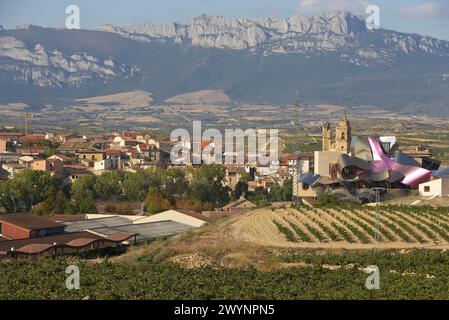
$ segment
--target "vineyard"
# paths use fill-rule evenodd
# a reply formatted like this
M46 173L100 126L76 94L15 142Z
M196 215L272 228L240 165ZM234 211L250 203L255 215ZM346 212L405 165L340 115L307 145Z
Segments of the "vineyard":
M293 153L299 150L306 152L315 151L321 149L321 145L316 138L309 136L300 136L294 135L296 136L285 136L281 138L279 149L284 153Z
M402 254L364 252L366 253L322 254L303 253L281 257L285 262L293 265L301 263L302 267L287 268L261 271L250 268L231 269L219 268L206 268L184 269L173 264L157 263L143 263L136 265L101 263L90 263L83 261L56 259L45 260L40 262L14 261L3 262L0 269L0 299L82 299L87 297L91 299L291 299L449 299L449 252L421 250ZM367 275L362 269L374 263L380 270L380 290L367 290L364 285ZM80 290L69 290L65 288L67 265L77 264L80 271Z
M332 208L313 208L305 207L270 209L258 209L243 215L219 221L193 231L146 245L130 248L128 252L117 257L91 256L92 261L79 259L75 257L63 257L33 261L4 261L0 263L0 299L249 299L449 299L449 210L445 208L388 206L380 208L380 225L376 225L376 211L371 208L360 207ZM367 290L364 285L367 275L363 269L371 265L377 265L380 271L380 290ZM80 290L69 290L65 289L66 267L75 264L80 270ZM183 264L186 258L192 264Z
M281 209L274 211L263 209L257 210L235 223L233 233L236 238L263 245L310 248L347 249L365 249L379 247L387 249L420 248L449 248L449 210L445 208L436 209L429 207L406 207L392 206L388 207L380 207L378 220L375 209L358 207L350 208L308 208L304 207Z

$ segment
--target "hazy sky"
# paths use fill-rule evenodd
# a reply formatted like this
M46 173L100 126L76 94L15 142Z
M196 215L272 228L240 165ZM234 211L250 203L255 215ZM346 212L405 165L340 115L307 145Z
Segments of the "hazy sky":
M182 22L204 13L236 18L270 17L275 18L281 18L297 14L310 15L334 9L347 10L356 13L362 13L368 4L374 4L379 6L381 10L381 27L406 32L413 32L449 40L449 0L311 0L119 0L0 0L0 24L7 28L13 28L17 25L26 24L34 24L43 26L60 27L64 26L66 17L65 12L66 5L75 4L80 7L81 15L81 28L92 29L99 25L108 23L123 26L138 23L153 23Z

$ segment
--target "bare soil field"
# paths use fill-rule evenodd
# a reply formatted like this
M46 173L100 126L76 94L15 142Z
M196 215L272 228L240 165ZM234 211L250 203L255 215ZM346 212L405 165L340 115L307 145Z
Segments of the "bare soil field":
M231 99L225 94L223 90L202 90L198 91L189 93L181 94L165 100L165 102L169 103L184 104L188 105L193 104L205 104L226 103L231 102Z
M152 93L140 90L136 90L134 91L126 92L105 96L92 97L88 98L75 100L75 102L84 104L81 106L89 111L95 111L98 105L102 106L102 104L111 104L116 105L116 108L131 109L137 109L149 106L153 100Z

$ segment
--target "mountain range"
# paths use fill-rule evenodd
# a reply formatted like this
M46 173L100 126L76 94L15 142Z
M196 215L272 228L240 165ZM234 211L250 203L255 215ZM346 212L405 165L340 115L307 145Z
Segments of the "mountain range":
M371 105L398 112L414 114L449 115L449 42L415 34L407 34L385 29L367 30L363 18L347 12L334 11L314 17L294 16L279 20L266 18L252 19L232 19L215 16L202 15L187 22L158 25L135 25L127 27L104 25L95 30L68 30L25 25L7 31L0 27L0 103L24 101L36 109L47 104L67 104L77 98L121 92L137 89L152 92L155 104L175 95L200 90L223 90L234 102L278 104L290 104L298 93L306 104L327 103L354 107Z

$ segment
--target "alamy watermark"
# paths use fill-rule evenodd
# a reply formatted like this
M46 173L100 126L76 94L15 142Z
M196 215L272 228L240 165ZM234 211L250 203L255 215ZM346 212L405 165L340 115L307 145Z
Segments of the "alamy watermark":
M377 265L371 265L364 269L364 272L369 274L370 275L366 278L365 285L366 289L371 290L379 290L380 288L380 271Z
M75 5L70 5L66 7L65 13L68 15L66 19L65 24L66 28L72 30L76 30L80 29L80 10L79 6Z
M80 288L80 271L77 265L71 265L66 268L66 269L65 273L68 274L67 279L66 277L65 285L68 290L79 290Z
M365 20L367 30L375 30L380 29L380 9L378 6L374 5L371 5L367 6L365 12L366 16Z
M268 129L268 138L266 129L248 129L244 131L241 129L226 129L224 135L217 129L208 129L202 132L201 121L193 121L192 140L190 133L185 129L177 129L171 132L170 140L175 143L171 150L170 155L172 163L177 164L191 164L195 165L206 164L254 164L271 165L279 162L278 145L278 129Z

